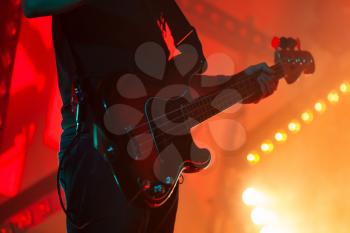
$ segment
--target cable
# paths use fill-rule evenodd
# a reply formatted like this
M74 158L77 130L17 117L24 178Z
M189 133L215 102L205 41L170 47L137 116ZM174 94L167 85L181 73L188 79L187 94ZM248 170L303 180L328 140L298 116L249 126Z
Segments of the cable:
M59 199L60 204L62 209L66 216L69 220L72 226L80 230L84 229L86 227L91 224L91 222L87 222L81 225L78 224L73 220L68 211L68 208L66 209L64 204L62 195L61 191L60 180L60 173L62 169L62 165L64 162L64 161L70 153L73 148L78 142L80 138L81 134L80 132L76 134L72 141L65 150L60 162L59 163L56 182L57 187L57 191Z
M91 221L84 223L80 225L76 223L75 222L71 216L68 211L68 206L66 209L65 207L62 196L60 182L60 172L61 172L64 161L70 153L75 145L77 144L81 136L82 130L82 115L81 108L84 104L85 103L85 99L82 93L79 83L75 83L74 88L73 99L72 97L73 104L76 104L75 109L76 119L76 134L72 140L72 142L68 145L66 149L65 149L58 167L56 182L58 195L60 204L62 209L66 216L69 220L71 225L77 229L80 230L84 229L86 227L92 223Z

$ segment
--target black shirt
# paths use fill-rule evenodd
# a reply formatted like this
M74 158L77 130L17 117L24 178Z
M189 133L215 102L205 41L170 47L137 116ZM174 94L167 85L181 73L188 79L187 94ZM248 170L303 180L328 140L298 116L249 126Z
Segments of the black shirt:
M91 0L89 2L80 7L69 12L53 16L53 36L59 80L59 87L63 103L62 112L63 119L62 126L65 128L74 125L75 121L70 105L72 76L77 74L79 78L90 77L102 77L114 74L120 72L133 72L136 68L134 60L134 54L136 50L142 43L150 41L155 42L163 47L168 57L170 53L169 48L164 40L161 30L157 23L161 17L171 17L176 20L170 20L169 23L175 41L178 41L184 37L191 27L183 16L176 4L173 0Z

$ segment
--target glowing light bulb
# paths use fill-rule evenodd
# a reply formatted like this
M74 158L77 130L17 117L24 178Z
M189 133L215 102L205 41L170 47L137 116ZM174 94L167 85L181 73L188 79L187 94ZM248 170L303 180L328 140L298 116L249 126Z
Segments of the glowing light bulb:
M340 98L338 93L335 91L333 91L329 93L327 97L328 101L333 104L334 104L338 103Z
M295 120L291 121L288 125L289 132L290 131L294 133L298 133L301 129L301 125L299 121Z
M341 84L339 88L340 91L345 94L350 93L350 84L349 82L345 82Z
M265 194L252 187L248 187L242 194L242 199L245 205L246 204L248 206L254 206L252 207L267 205L269 204L269 200Z
M327 110L327 106L325 102L323 101L317 101L319 102L315 103L314 107L315 111L319 113L323 113Z
M243 202L248 206L252 206L256 205L260 196L260 194L256 189L249 187L251 188L248 188L243 192L242 197Z
M252 164L256 164L259 163L261 158L259 154L255 152L252 152L248 154L247 157L247 161Z
M264 225L271 224L275 223L277 218L275 214L271 211L264 208L258 207L256 207L252 212L251 214L251 218L254 224L255 223L257 225Z
M286 229L286 227L283 228L275 225L273 224L271 225L266 225L261 229L260 233L291 233L293 232L289 229Z
M284 142L286 141L288 137L286 132L281 130L281 131L276 132L275 136L274 137L277 142Z
M270 141L266 141L262 143L260 149L261 147L261 151L265 153L272 153L274 149L274 144Z
M313 121L314 117L313 112L311 111L306 111L302 113L301 116L302 121L306 123L311 123Z

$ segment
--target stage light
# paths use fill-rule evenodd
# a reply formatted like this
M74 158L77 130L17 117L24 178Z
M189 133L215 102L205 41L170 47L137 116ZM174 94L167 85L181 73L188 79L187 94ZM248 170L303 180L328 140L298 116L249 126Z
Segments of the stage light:
M254 206L256 203L257 196L260 194L253 188L248 188L243 192L242 197L242 199L244 203L248 206Z
M311 123L313 121L314 117L313 112L311 111L306 111L302 113L301 116L302 121L306 123Z
M272 153L274 149L274 144L270 141L266 141L262 143L260 148L262 152L267 153Z
M263 204L264 203L266 198L265 199L264 195L255 189L251 187L245 190L242 195L242 199L245 205L250 206L255 206L259 204Z
M11 216L10 223L13 225L17 228L21 230L24 230L28 228L35 223L34 222L33 216L30 210L29 209L25 209L27 210L24 210L12 217Z
M340 99L338 92L334 91L332 91L328 94L327 98L330 103L335 104L339 102L339 97Z
M2 54L1 58L1 62L4 68L6 69L12 64L12 60L11 55L9 52L6 52Z
M314 107L315 111L319 113L323 113L327 110L327 106L325 102L323 101L317 101L319 102L315 103Z
M0 233L14 233L14 232L11 228L11 226L1 226L0 229Z
M254 224L259 225L263 225L272 224L276 222L277 218L275 214L273 212L261 207L256 207L252 212L251 214L251 218Z
M14 21L9 22L6 26L6 32L7 36L11 37L15 37L17 34L17 23Z
M288 230L285 226L284 228L273 225L268 225L264 226L261 230L260 233L290 233L292 232L289 228Z
M256 164L259 163L261 158L259 154L255 152L252 152L248 154L247 157L247 161L252 164Z
M341 84L339 88L340 91L345 94L348 93L350 93L350 84L349 82L345 82Z
M269 226L265 226L261 229L260 233L282 233L278 231L276 231L278 230L273 227Z
M299 121L295 120L291 121L288 125L289 132L290 131L294 133L298 133L301 129L301 125Z
M46 199L39 202L32 206L31 211L32 209L32 213L37 223L38 222L43 222L47 217L48 216L53 212L53 210L48 199Z
M274 137L277 142L283 142L287 141L287 139L288 137L286 132L282 130L277 132L276 133Z

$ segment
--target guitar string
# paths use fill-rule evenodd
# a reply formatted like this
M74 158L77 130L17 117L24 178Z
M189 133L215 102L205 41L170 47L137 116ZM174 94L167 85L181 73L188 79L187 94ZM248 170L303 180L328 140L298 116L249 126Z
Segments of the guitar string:
M218 93L214 93L210 95L205 97L196 99L197 100L183 106L179 109L176 110L181 112L179 113L183 113L183 109L191 105L196 105L196 101L199 102L199 106L201 106L211 98L214 96L220 94ZM246 92L248 88L251 88L251 85L247 85L242 87L241 88L242 92ZM168 123L172 123L168 121L163 124L159 125L160 124L156 124L156 129L162 127ZM186 113L189 114L196 112L198 109L197 110L194 106L193 109L189 112ZM172 120L174 121L183 119L181 117L181 116L173 119ZM226 90L231 88L236 89L234 85L231 86L225 89ZM155 128L150 127L152 131ZM248 78L252 79L255 77L249 77ZM243 99L239 101L243 101L242 102L246 99ZM165 115L168 115L172 112L170 112ZM252 80L244 80L247 81L247 82ZM217 101L219 99L213 99ZM256 94L257 94L257 92L253 93ZM224 98L227 96L223 96ZM222 94L222 91L218 91L221 92ZM253 96L248 97L249 98ZM210 98L207 98L208 97Z
M155 118L154 118L151 120L136 126L133 130L141 128L145 126L148 128L151 128L151 130L156 129L149 126L149 123L153 123L157 125L155 122L160 119L166 117L170 114L175 113L178 111L181 111L181 109L176 109L174 110L158 116ZM195 105L196 103L197 102L205 99L208 98L208 99L217 94L218 93L213 93L206 96L201 98L201 97L195 99L191 102L183 106L186 107L187 107L191 105ZM230 88L234 88L237 87L243 83L248 81L247 79L251 77L248 77L244 80L240 80L236 83ZM176 120L175 118L174 120Z
M209 109L209 107L207 107L205 111L205 112L201 115L206 116L208 115L212 113L210 112L216 110L214 109ZM220 104L222 105L218 105L215 107L220 108L224 107L227 103L223 102L223 103ZM224 95L226 96L221 96L220 99L216 99L216 100L221 101L221 100L226 98L227 97L232 95ZM244 102L244 99L241 100L236 102L237 103L231 104L234 105L242 101L243 100ZM181 125L186 123L187 122L182 122L177 124ZM157 127L158 128L160 128L162 126L167 125L165 124L162 125ZM166 130L169 131L170 131L174 128L170 128L168 129ZM196 112L196 110L192 110L194 111L190 111L192 112ZM252 97L250 96L248 97L246 98L248 98ZM230 107L229 105L228 107ZM180 120L180 117L179 118Z
M156 122L165 117L168 117L169 114L173 114L177 112L181 114L182 114L182 110L187 107L194 106L194 105L209 99L216 95L217 95L217 93L213 93L211 94L201 98L198 98L191 102L185 105L184 105L180 108L174 110L165 114L158 116L150 121L143 123L135 127L133 130L140 129L154 130L160 127L164 127L166 124L170 124L171 122L168 121L163 124L160 125ZM245 81L246 83L248 81L246 80L242 81L238 81L234 86L230 87L233 88L240 86L238 85L244 82ZM182 116L173 119L174 121L179 120L180 120ZM154 127L151 125L152 123L156 125L156 127ZM193 108L193 111L195 111L195 108ZM190 113L192 112L187 112Z
M161 131L161 133L156 136L144 141L143 142L143 143L138 144L138 146L142 146L142 145L152 141L155 140L155 141L160 137L161 137L165 134L167 134L163 131ZM258 93L259 92L252 92L254 93L244 98L243 97L241 101L237 101L237 102L232 105L234 105L245 100L250 98ZM175 126L174 127L167 130L168 131L175 130L173 129L180 127L181 125L182 127L185 122L183 122ZM208 109L203 113L207 114L210 113L210 109ZM203 98L205 98L214 95L216 95L216 92L215 94L209 95ZM221 99L228 97L226 96L221 96ZM192 113L196 111L197 110L193 110L188 113ZM167 124L171 124L168 122L166 122L163 126ZM247 87L248 86L243 87L246 89ZM180 117L176 119L181 119L181 117ZM254 78L252 77L247 77L250 78ZM231 106L231 105L227 107L227 108ZM188 104L189 105L193 103ZM160 126L156 127L159 128L159 127ZM152 128L151 128L152 130L154 129Z
M164 140L158 140L159 138L164 136L166 133L162 131L161 132L161 133L156 136L143 141L142 143L137 143L138 147L141 147L145 145L149 145L149 142L152 142L152 145L154 140L155 142L153 143L164 143ZM183 123L181 123L167 130L170 131L171 131L180 127L181 126L183 126ZM244 101L246 99L248 99L256 94L256 93L251 94L253 95L247 96L248 97L241 99ZM206 113L210 113L210 109L209 111L208 109ZM236 102L234 105L237 104ZM143 152L141 151L140 151L141 153Z
M209 95L202 98L198 98L196 99L192 102L184 106L187 107L192 105L192 106L198 102L202 105L203 105L201 102L205 101L214 96L218 93L214 93ZM154 137L144 141L142 143L138 144L138 146L142 146L147 143L156 140L160 137L162 137L165 133L162 131L161 133ZM250 79L254 78L253 76L249 76L244 79L237 82L233 85L232 84L231 88L234 88L238 86L244 82L248 83L248 81L252 81ZM248 99L257 94L257 92L254 92L254 93L241 100L242 101ZM168 129L168 131L171 131L178 127L183 126L183 123L177 125L172 128ZM147 124L149 123L146 123L142 124L148 126L146 130L153 130L155 129ZM176 111L180 111L184 108L182 107L179 109L175 110L169 113L175 113ZM187 113L192 113L196 111L198 109L193 109ZM163 115L158 117L157 119L167 116L168 112L167 114L163 114ZM206 115L210 111L209 109L205 111ZM143 127L140 125L134 128L134 129ZM166 123L161 126L163 126L167 124L169 124L172 122L166 122ZM222 96L221 99L228 97L226 96ZM153 120L148 122L155 122L154 118ZM242 87L246 89L247 89L247 86ZM181 119L182 116L178 118L176 119ZM239 101L235 103L236 105Z
M215 99L215 100L220 102L228 97L232 96L231 94L221 95L218 99ZM256 94L256 92L251 95L246 97L247 98L243 98L235 103L233 104L236 104L240 102L250 98L251 97ZM163 129L165 125L173 123L174 122L167 122L161 125L155 125L158 126L154 128L158 129L162 127ZM206 108L203 115L210 113L210 111L216 110L214 108L210 109L211 108L207 107ZM196 113L194 112L198 111L198 110L194 108L192 110L187 112L187 114ZM225 101L224 103L221 103L221 105L218 105L215 107L219 108L223 106L223 104L226 105ZM185 116L181 116L174 119L172 120L179 120L183 118ZM178 124L175 127L179 125L180 126L184 126L182 125L186 122L182 122ZM170 128L166 130L169 131L170 131L174 128ZM199 106L203 105L204 104L200 104ZM164 130L161 131L164 132Z
M137 145L138 146L137 150L142 154L145 154L145 151L150 152L149 147L156 143L159 146L161 146L171 141L171 138L167 137L163 137L164 135L164 133L161 133L155 137L155 142L151 139L148 139ZM179 125L171 129L171 130L175 130L175 129L180 127L183 125Z
M156 123L153 122L155 122L161 118L165 117L172 113L179 112L181 115L183 110L183 109L192 105L193 106L199 102L200 104L198 105L203 105L201 102L207 101L208 100L214 96L218 94L216 92L201 98L198 98L191 102L186 105L184 105L180 108L167 113L157 117L158 118L154 118L151 122L150 120L149 123L154 123L156 126L157 127L153 127L148 124L148 123L144 123L134 128L135 129L141 128L144 125L148 126L147 127L147 129L149 129L153 130L164 126L164 125L172 123L168 121L163 124L160 125ZM227 89L232 88L234 89L238 86L244 82L252 81L247 79L251 79L255 78L250 76L243 80L241 80L239 81L233 85L227 88ZM181 116L173 119L174 121L179 120L181 120ZM192 113L196 111L198 109L193 108L192 111L186 113ZM242 88L247 89L247 85ZM249 98L252 96L248 97ZM245 100L244 98L243 101Z
M199 100L195 103L191 102L190 104L181 106L181 107L177 109L174 113L176 113L176 111L180 113L180 116L174 118L169 120L168 118L165 123L161 124L155 124L155 129L164 128L164 126L168 124L172 124L175 121L179 120L183 120L186 116L190 116L190 114L194 114L201 110L197 108L204 108L204 114L205 114L212 109L212 110L220 108L220 105L214 106L206 106L206 103L209 103L211 99L211 105L213 101L220 102L221 100L232 96L231 92L225 95L221 95L217 93L207 96L211 98L205 98ZM190 111L184 111L188 107L192 107ZM229 88L222 90L221 92L222 92L229 89ZM212 97L216 97L214 96L218 96L218 99L217 97L213 99L212 98ZM241 98L240 100L236 102L242 101L242 99ZM199 119L202 116L198 115ZM185 115L184 116L184 112L187 114ZM165 115L169 115L169 112L168 114ZM232 92L234 91L233 89Z
M155 129L151 127L150 128L149 123L152 123L161 118L168 116L168 114L175 113L176 111L180 111L182 109L178 109L174 110L165 114L158 116L150 121L143 123L133 128L133 130L141 128L145 126L150 129L153 130ZM249 76L239 81L238 81L228 88L234 88L238 87L243 84L241 83L247 82L252 80L249 80L254 78L254 76ZM192 105L193 105L197 102L195 101L201 101L207 99L205 98L210 98L218 93L214 93L207 96L200 98L195 99L195 100L190 103L188 103L186 107ZM274 70L278 71L280 65L278 64L275 65L271 67ZM278 74L277 72L276 77ZM233 77L234 76L230 77L233 78Z

